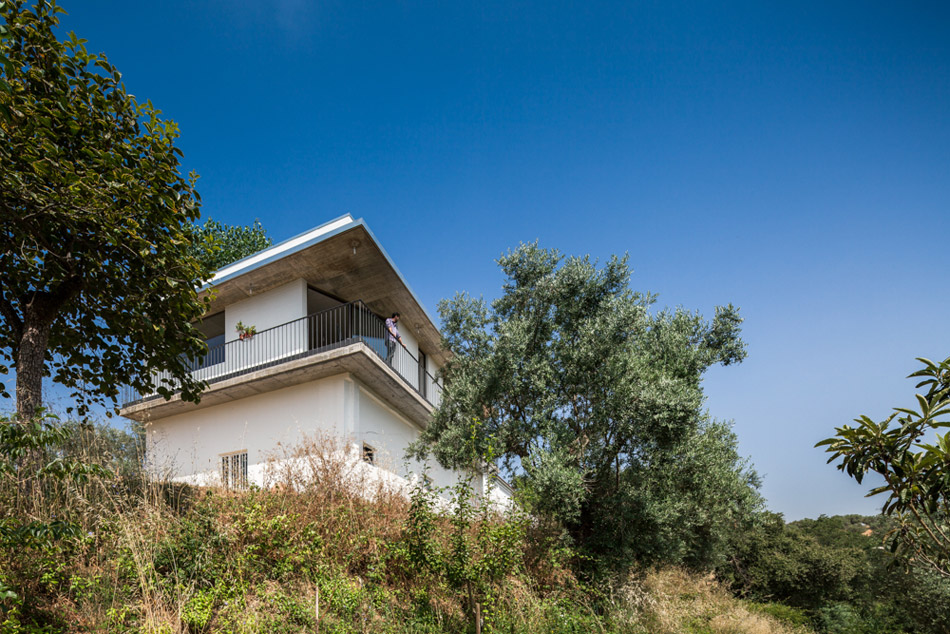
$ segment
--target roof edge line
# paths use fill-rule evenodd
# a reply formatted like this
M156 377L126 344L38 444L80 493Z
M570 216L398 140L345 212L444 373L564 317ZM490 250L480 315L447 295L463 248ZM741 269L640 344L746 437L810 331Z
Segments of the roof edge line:
M354 224L361 225L366 230L377 246L382 254L406 289L435 329L441 334L438 324L433 318L431 314L408 283L392 259L363 218L358 218Z
M350 229L360 226L366 231L397 277L437 332L441 332L437 322L409 284L386 250L363 218L354 219L349 212L316 227L296 235L266 249L221 268L217 273L232 270L219 278L213 278L197 290L201 292L205 292L221 284L297 252L301 251ZM349 218L349 222L320 234L319 230L344 220ZM285 246L308 235L315 234L312 238L289 246ZM265 256L254 262L249 261L260 256ZM270 255L265 255L270 251Z
M311 229L284 240L277 244L227 265L215 272L215 276L198 289L200 293L240 275L253 271L263 265L317 243L357 224L350 213L345 214ZM334 229L320 233L319 230L349 218L349 223L341 225ZM287 246L296 241L301 239L310 234L315 234L312 238L298 244ZM256 257L261 259L251 262ZM224 271L229 271L218 278ZM264 255L271 251L271 255Z

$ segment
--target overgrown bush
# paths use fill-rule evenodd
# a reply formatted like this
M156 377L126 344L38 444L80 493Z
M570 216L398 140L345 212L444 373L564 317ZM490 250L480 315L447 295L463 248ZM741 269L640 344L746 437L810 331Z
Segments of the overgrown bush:
M761 601L778 601L802 610L820 632L830 634L842 632L850 634L950 634L950 582L932 571L903 565L887 548L894 523L887 517L840 516L801 520L787 525L778 514L762 513L752 525L743 526L733 534L730 561L716 570L719 577L728 583L738 595Z
M639 593L616 593L579 584L572 571L578 557L560 528L516 513L504 514L480 502L464 484L446 492L401 488L390 481L366 476L368 467L345 446L322 437L288 450L270 465L267 488L237 492L147 482L131 448L139 447L136 434L50 422L52 434L43 454L102 466L103 471L66 485L39 481L29 506L10 507L15 520L68 517L76 532L54 535L41 546L25 549L7 541L0 549L0 632L104 631L126 633L296 632L316 630L319 615L320 632L473 633L475 604L482 617L483 631L530 634L608 632L645 634L662 621L665 604L686 594L714 592L709 581L683 574L680 593L664 596L658 572L644 578ZM718 622L716 609L739 615L742 610L722 595L720 603L688 618L690 631L789 632L774 620L761 615ZM16 481L7 478L0 488L4 500L15 499ZM752 622L768 624L769 629L748 629ZM105 468L121 475L106 478Z

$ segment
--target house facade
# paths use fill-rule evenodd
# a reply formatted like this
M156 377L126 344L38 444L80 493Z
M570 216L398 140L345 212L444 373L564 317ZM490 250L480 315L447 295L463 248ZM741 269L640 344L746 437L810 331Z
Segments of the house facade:
M145 425L148 466L155 476L179 481L235 487L266 484L268 466L307 439L331 438L363 463L358 467L378 477L407 483L424 476L436 487L450 486L468 475L405 459L406 447L418 437L441 398L440 370L445 362L438 329L363 220L346 215L219 270L203 292L212 299L209 310L198 326L208 341L208 354L191 362L192 373L209 384L197 404L151 394L125 393L120 414ZM488 474L475 474L475 490L503 500L511 494L506 484ZM405 346L387 346L385 318L400 312L398 328Z

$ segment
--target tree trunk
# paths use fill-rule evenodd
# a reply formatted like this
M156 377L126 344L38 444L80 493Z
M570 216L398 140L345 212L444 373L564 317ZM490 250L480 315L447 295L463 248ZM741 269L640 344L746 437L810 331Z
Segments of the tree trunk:
M26 424L35 418L38 409L43 406L42 391L42 383L45 367L45 358L50 331L50 320L39 319L34 310L25 311L22 334L16 356L16 394L17 420L19 424ZM18 478L18 500L31 500L36 483L33 476L42 464L43 448L35 448L29 450L17 460L17 471L21 474L27 474Z
M45 371L45 359L49 342L51 325L63 307L81 291L83 282L79 275L73 275L50 291L32 292L19 300L22 314L19 345L16 354L16 392L17 416L21 423L29 421L36 415L37 409L43 406L42 391L42 382Z
M42 390L42 383L45 367L45 359L50 331L50 323L28 312L24 320L22 335L16 359L16 397L17 417L21 423L29 421L36 415L36 411L43 405Z

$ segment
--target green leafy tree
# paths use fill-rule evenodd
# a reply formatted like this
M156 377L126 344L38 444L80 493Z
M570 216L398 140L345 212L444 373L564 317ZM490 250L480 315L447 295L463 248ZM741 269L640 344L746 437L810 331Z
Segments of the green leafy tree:
M675 562L697 569L710 569L721 563L728 554L730 537L737 527L761 509L763 501L758 491L759 477L737 452L737 439L729 425L703 416L696 427L671 447L656 451L649 463L632 466L622 472L621 486L599 505L598 524L590 539L597 552L615 552L621 561L638 560L642 563Z
M209 219L197 228L194 252L206 267L213 271L265 249L272 245L272 240L266 235L266 231L258 220L249 226L228 225Z
M72 390L82 416L92 402L115 404L120 384L167 395L179 388L183 399L196 400L203 385L189 375L183 361L204 351L203 337L189 323L202 315L206 305L196 293L201 281L209 277L209 267L194 255L199 198L194 187L197 176L179 174L180 151L174 144L179 129L149 102L140 103L126 91L119 73L103 55L92 54L73 32L61 43L54 34L62 11L53 0L28 5L22 0L11 0L0 7L4 30L0 38L0 55L6 62L2 66L0 105L7 117L0 117L0 361L16 369L16 406L20 420L31 417L41 405L44 374ZM170 372L169 383L154 387L153 378L159 370Z
M821 632L948 634L950 625L946 620L950 582L927 569L895 566L895 556L882 547L882 541L896 522L885 516L866 517L855 515L805 519L786 524L780 514L762 512L754 516L752 521L739 526L731 533L728 560L717 568L716 575L742 597L763 602L780 602L803 609Z
M10 116L9 106L2 100L0 100L0 119L9 120ZM5 93L11 93L11 88L5 79L0 78L0 92ZM3 66L5 71L9 71L10 62L3 54L1 49L0 51L0 66ZM7 35L8 30L5 24L0 23L0 41Z
M950 436L938 432L950 425L950 358L938 363L920 357L923 368L907 377L920 379L915 388L926 388L926 393L916 395L918 409L898 408L882 422L876 422L865 415L855 419L856 427L846 425L836 429L836 435L820 442L815 446L824 446L831 455L828 462L838 461L837 467L860 483L867 473L876 473L884 479L884 484L871 490L867 496L886 494L882 512L896 519L898 525L892 533L891 548L912 564L922 565L946 577L950 577Z
M746 354L739 333L740 316L733 306L718 308L711 324L688 310L648 312L656 298L630 291L627 259L613 257L600 269L588 258L564 258L559 252L528 243L497 260L507 279L503 296L490 304L462 294L440 303L445 346L452 356L444 369L445 389L441 405L413 450L416 456L432 453L445 467L473 467L471 456L497 455L504 470L517 476L520 490L533 512L547 514L561 522L581 548L624 565L633 556L663 556L643 540L642 528L672 521L683 514L671 513L665 521L657 503L689 489L684 483L661 482L655 475L675 462L676 451L703 430L701 375L712 365L738 363ZM731 492L708 500L723 517L730 516Z
M45 489L54 488L65 483L75 485L92 477L107 478L113 474L102 466L76 457L63 450L71 438L70 428L58 424L54 416L41 412L30 421L14 425L5 417L0 417L0 501L6 511L0 522L0 547L31 548L47 546L58 540L77 536L79 528L76 522L63 516L41 517L50 509L42 501Z
M408 572L428 574L460 595L470 613L474 616L476 603L484 608L482 615L490 625L498 590L506 577L522 569L524 554L523 549L528 522L526 517L515 508L505 515L489 504L474 505L476 496L471 481L462 480L452 488L447 545L440 543L437 528L437 494L423 486L418 486L413 490L403 540L393 546L393 552L398 554Z
M729 559L717 568L718 577L725 581L740 595L762 601L778 600L793 606L813 610L850 599L853 593L852 586L856 579L867 575L863 552L856 547L825 545L809 531L786 525L781 514L762 512L736 528L730 537Z

